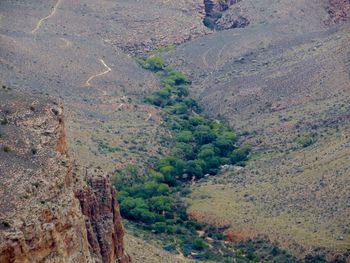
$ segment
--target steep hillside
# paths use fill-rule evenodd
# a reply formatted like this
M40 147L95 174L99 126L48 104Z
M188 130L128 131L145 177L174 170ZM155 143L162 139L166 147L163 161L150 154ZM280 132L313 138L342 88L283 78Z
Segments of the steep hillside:
M249 5L249 1L242 1L232 7L240 9L251 22L247 28L217 32L185 44L163 55L166 59L191 75L194 80L193 91L196 97L200 98L207 114L223 117L244 134L245 140L253 145L256 153L249 165L241 170L229 170L218 177L194 186L190 211L193 216L206 221L232 225L232 235L239 239L254 236L261 236L277 241L284 247L294 251L299 257L321 248L328 255L340 253L346 256L350 248L349 223L349 158L350 154L349 123L350 80L349 59L350 26L347 22L334 25L334 23L346 20L349 10L347 1L322 2L300 1L292 5L283 0L273 4L265 1ZM229 8L227 15L233 11Z
M73 164L69 157L66 142L64 126L63 109L52 100L46 97L29 96L9 90L4 86L0 92L0 115L1 119L0 134L0 174L1 178L0 187L0 262L114 262L118 259L122 262L129 262L129 256L124 252L123 239L123 230L116 200L116 193L106 178L102 175L97 175L96 171L88 172L83 176L78 176L84 172Z

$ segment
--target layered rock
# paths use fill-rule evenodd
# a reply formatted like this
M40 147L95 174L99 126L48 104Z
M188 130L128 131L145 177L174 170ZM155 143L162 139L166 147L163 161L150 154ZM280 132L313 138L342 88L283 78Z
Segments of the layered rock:
M0 110L0 220L0 262L72 262L76 263L99 262L130 262L123 249L123 231L116 201L116 192L111 186L107 178L101 175L95 180L90 178L85 185L83 177L77 177L81 174L74 166L67 153L67 148L65 139L63 109L53 101L43 98L19 94L4 88L0 92L1 103ZM78 200L73 192L83 193L90 198ZM99 243L95 246L94 240Z
M239 2L239 0L204 0L205 7L205 11L207 22L207 24L209 19L212 25L208 27L212 27L221 30L235 28L242 28L248 26L250 22L249 19L242 15L240 8L235 8L228 14L224 14L224 11L228 10L231 6Z
M87 185L83 188L76 191L76 196L80 202L81 209L85 219L88 240L90 247L91 254L97 255L99 261L106 262L121 262L119 263L129 262L129 257L125 252L123 246L123 229L118 204L116 198L116 190L112 187L109 179L105 177L101 170L93 169L86 170L87 181Z

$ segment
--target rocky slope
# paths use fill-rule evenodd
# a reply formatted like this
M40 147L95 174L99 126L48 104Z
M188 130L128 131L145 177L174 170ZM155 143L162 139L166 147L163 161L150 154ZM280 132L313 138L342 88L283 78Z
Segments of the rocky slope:
M82 172L69 158L66 142L62 107L49 98L23 95L3 87L0 93L0 116L1 120L0 131L0 197L1 201L0 206L0 262L117 262L129 262L129 258L124 251L123 242L123 229L116 199L116 193L105 176L95 171Z
M14 125L9 114L10 124L0 126L1 132L7 136L1 137L1 199L1 260L24 261L30 257L57 263L62 256L73 262L98 261L115 259L128 260L120 246L122 236L115 197L108 181L103 175L106 171L111 172L131 162L145 164L166 151L166 145L161 142L166 130L162 128L159 109L141 103L140 97L158 88L156 78L136 65L131 56L146 53L156 48L181 44L177 49L165 55L166 59L191 75L193 82L191 93L200 99L207 114L224 116L239 130L244 130L260 154L251 165L239 172L230 171L210 186L197 184L199 195L211 197L194 203L192 208L206 212L218 210L216 214L227 216L234 227L245 229L253 225L264 234L276 230L276 241L287 236L287 249L291 238L289 226L295 227L291 233L297 233L308 249L321 240L324 247L349 248L347 188L348 183L349 79L349 27L337 28L332 27L346 20L349 13L349 0L279 0L243 1L223 0L183 0L179 1L159 0L137 0L107 1L85 0L15 1L5 0L0 3L0 79L6 85L27 93L36 91L58 97L65 106L67 140L70 144L70 153L79 165L73 165L66 153L64 136L59 136L59 117L50 113L52 102L19 94L1 93L0 100L6 114L8 108L16 109L18 117L33 123L41 119L58 132L41 135L41 127ZM221 13L215 20L220 27L231 30L210 33L201 22L206 13L212 16L217 12ZM315 147L299 149L298 137L312 134L315 129L320 136ZM134 256L140 263L144 261L143 253L134 252ZM46 208L50 216L38 217ZM37 105L48 108L45 114ZM22 108L13 106L27 102ZM30 223L29 229L24 223L24 219ZM128 248L133 249L136 243L131 243ZM324 160L333 166L322 165ZM103 170L91 168L101 166Z
M349 59L350 25L346 20L349 14L349 1L294 1L256 1L244 0L232 6L222 18L239 8L242 15L248 17L251 23L245 28L222 31L196 39L164 54L164 58L188 73L193 79L192 92L200 100L207 114L215 116L222 116L241 132L246 142L253 145L256 154L247 166L240 170L232 169L218 177L196 185L190 202L192 212L200 219L211 222L223 222L232 226L232 231L239 237L263 236L278 243L299 257L315 251L328 255L342 254L344 259L349 253L350 242L349 227L349 141L349 102L350 98ZM208 197L201 200L201 196Z

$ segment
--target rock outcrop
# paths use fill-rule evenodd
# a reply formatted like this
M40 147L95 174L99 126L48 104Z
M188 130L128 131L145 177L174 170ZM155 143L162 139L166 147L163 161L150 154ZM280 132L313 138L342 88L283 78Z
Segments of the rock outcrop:
M50 99L19 94L3 87L0 93L0 200L0 263L13 262L61 262L83 263L90 262L129 262L129 258L124 251L123 244L123 230L116 200L116 191L112 188L109 179L100 174L89 179L83 175L71 160L67 152L64 128L63 108Z
M223 13L235 4L239 2L239 0L204 0L206 18L204 22L207 26L213 29L224 30L234 28L242 28L248 26L250 22L249 19L242 15L240 8L233 9L232 13L226 14Z
M221 12L225 11L232 5L238 2L240 0L204 0L205 7L205 11L206 15L211 16L215 14L217 12Z
M109 179L104 176L103 172L96 169L86 170L87 184L85 187L76 191L76 196L80 202L81 209L85 219L88 240L91 253L97 256L99 261L106 262L129 262L129 256L124 252L123 245L123 229L118 204L116 198L116 190L112 187Z
M326 10L329 15L329 18L324 22L328 25L335 24L346 21L348 19L350 12L350 1L348 0L329 0L329 2L327 6L326 5Z

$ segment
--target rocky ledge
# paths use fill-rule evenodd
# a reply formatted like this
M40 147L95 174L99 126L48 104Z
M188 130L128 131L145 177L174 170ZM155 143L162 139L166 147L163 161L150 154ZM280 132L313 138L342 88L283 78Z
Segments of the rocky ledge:
M0 91L0 230L0 262L72 262L76 263L97 262L117 262L126 263L131 261L124 250L123 241L123 229L116 199L116 191L111 185L108 178L98 171L92 170L84 170L76 166L69 156L65 138L63 108L52 100L44 97L23 95L3 87Z

